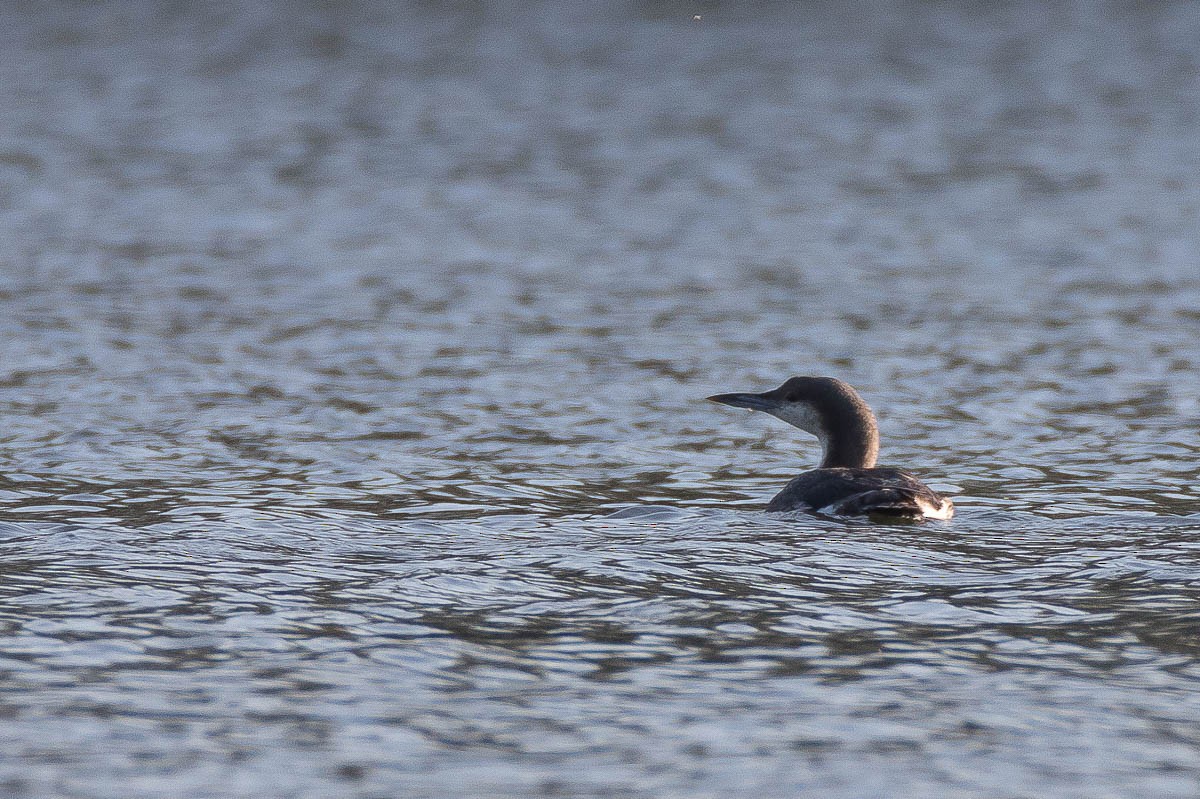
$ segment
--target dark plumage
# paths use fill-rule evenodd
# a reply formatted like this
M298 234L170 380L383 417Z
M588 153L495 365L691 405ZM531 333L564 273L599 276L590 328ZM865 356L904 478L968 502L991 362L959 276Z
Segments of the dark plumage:
M878 430L874 414L854 389L843 381L827 377L793 377L778 388L760 394L738 393L710 396L710 400L735 407L764 411L816 436L823 446L823 458L819 468L802 474L791 480L768 504L767 511L803 510L834 515L872 515L913 519L950 519L954 510L951 501L938 495L910 474L896 469L875 467L879 446Z

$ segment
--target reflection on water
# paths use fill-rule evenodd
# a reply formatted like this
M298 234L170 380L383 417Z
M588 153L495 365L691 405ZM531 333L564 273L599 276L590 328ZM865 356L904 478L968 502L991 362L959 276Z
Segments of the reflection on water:
M998 796L1194 795L1200 771L1197 359L1200 283L1196 270L1198 14L1192 5L941 7L898 3L860 19L840 6L675 7L591 6L244 6L217 20L197 9L147 3L13 11L0 34L0 211L12 232L0 268L0 753L0 794L15 796L709 796ZM856 384L881 417L884 463L907 466L956 499L953 522L894 526L763 515L763 503L817 456L816 443L769 419L723 414L701 398L719 391L774 385L793 373L833 373Z

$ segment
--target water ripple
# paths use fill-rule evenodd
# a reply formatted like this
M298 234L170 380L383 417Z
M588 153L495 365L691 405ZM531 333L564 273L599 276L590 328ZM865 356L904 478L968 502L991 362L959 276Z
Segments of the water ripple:
M11 10L0 30L0 213L9 232L0 278L0 792L7 796L966 796L1193 795L1200 770L1200 509L1196 385L1200 284L1195 275L1197 7L1115 2L1089 9L1022 2L961 9L903 2L877 4L868 20L819 3L692 8L619 2L503 9L433 4L241 4L221 18L174 4L84 4ZM949 523L895 526L765 515L765 500L818 458L816 442L769 419L729 415L702 400L714 392L772 386L791 373L836 373L860 387L880 416L884 456L953 495L960 513Z

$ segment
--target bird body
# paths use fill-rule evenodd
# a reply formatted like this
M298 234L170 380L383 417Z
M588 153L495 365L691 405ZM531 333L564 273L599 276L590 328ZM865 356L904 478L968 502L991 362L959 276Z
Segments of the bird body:
M710 400L727 405L766 412L816 436L824 448L820 467L794 477L768 504L767 511L803 510L828 515L853 516L876 516L904 519L950 519L954 511L952 502L934 492L912 475L898 469L875 466L879 445L877 422L870 408L850 385L834 377L793 377L777 389L759 394L743 393L715 395Z
M811 470L792 479L767 505L767 511L785 511L803 509L830 515L879 515L903 518L950 518L953 510L949 500L939 496L910 474L895 468L879 468L863 469L834 467Z

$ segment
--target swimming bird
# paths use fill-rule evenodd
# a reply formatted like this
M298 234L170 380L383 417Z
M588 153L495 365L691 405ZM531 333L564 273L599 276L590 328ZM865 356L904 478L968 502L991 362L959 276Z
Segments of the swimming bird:
M735 407L763 411L817 437L823 448L823 457L819 468L801 474L791 480L768 504L766 511L804 510L824 515L875 516L914 520L951 518L954 511L952 502L934 492L912 475L898 469L875 467L880 444L875 414L852 386L836 378L801 376L791 378L777 388L763 393L733 393L710 396L708 400Z

